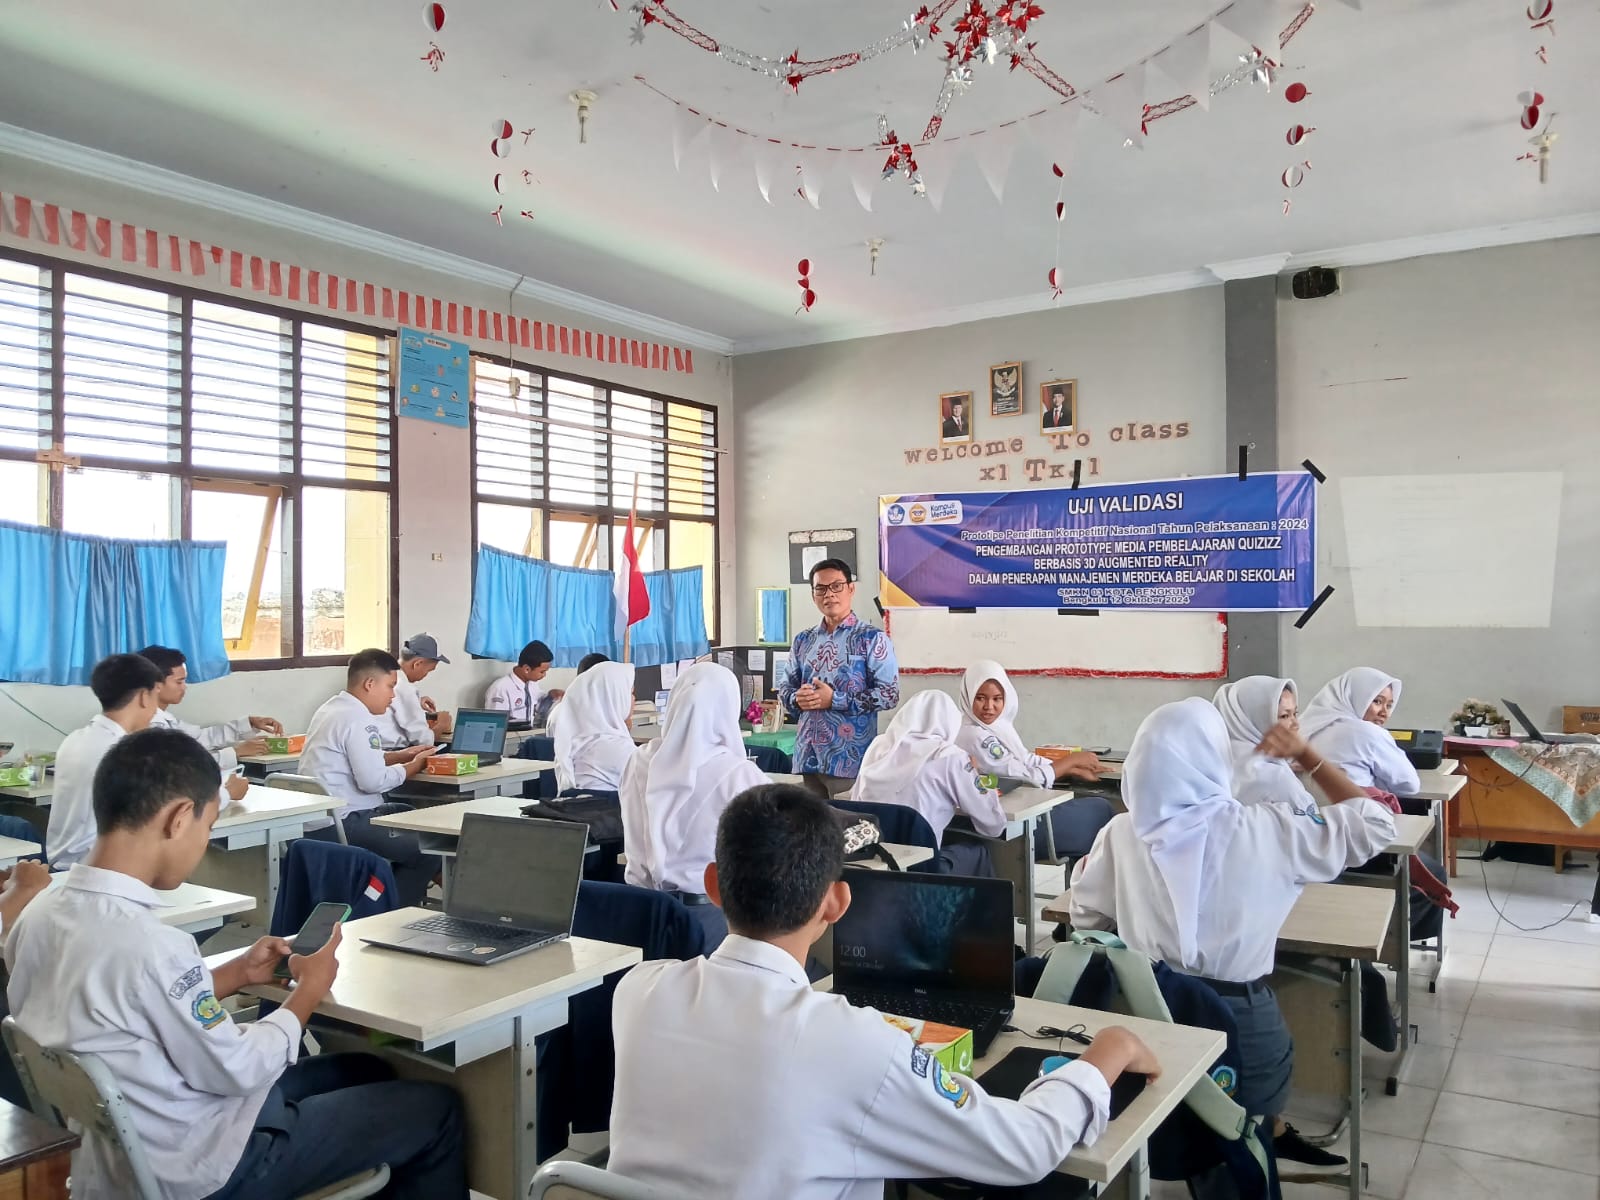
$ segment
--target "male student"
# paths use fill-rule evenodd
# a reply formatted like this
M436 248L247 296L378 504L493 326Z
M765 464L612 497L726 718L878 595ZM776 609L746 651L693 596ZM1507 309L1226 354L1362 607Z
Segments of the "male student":
M826 801L799 787L766 784L736 796L719 820L715 861L705 872L706 893L725 911L731 933L709 958L641 963L617 987L613 1007L616 1073L608 1169L680 1195L798 1200L881 1198L884 1180L958 1176L984 1184L1019 1186L1038 1181L1057 1167L1076 1144L1096 1140L1107 1122L1111 1085L1125 1069L1154 1074L1159 1068L1148 1048L1124 1028L1103 1029L1080 1059L1033 1082L1017 1102L990 1096L969 1079L951 1074L875 1010L851 1007L842 996L813 991L802 966L812 945L849 907L840 827ZM662 1048L692 1069L673 1071L669 1104L662 1101Z
M525 645L511 671L490 685L485 695L485 708L507 712L509 722L527 722L535 726L547 715L552 704L563 696L561 690L547 691L538 684L547 676L553 661L553 652L544 642L535 640Z
M267 751L263 734L283 735L281 722L271 717L251 716L220 724L203 727L184 722L169 710L185 699L187 688L186 656L181 650L152 644L137 652L165 673L157 692L159 710L150 725L157 727L175 728L194 738L213 754L223 771L230 771L236 767L240 756L260 755Z
M417 687L440 663L449 664L450 660L440 652L435 638L426 632L407 639L402 649L394 699L380 723L380 733L386 749L434 745L437 735L449 734L451 726L448 714L440 714L435 722L429 723L428 716L438 712L434 699L419 694Z
M421 772L434 749L426 745L387 753L383 750L379 722L393 700L399 663L384 649L363 649L348 661L346 688L320 706L311 720L300 760L300 772L317 779L330 795L345 802L337 813L349 845L361 846L387 859L393 866L400 905L419 905L438 866L434 857L423 853L416 835L372 826L371 818L410 809L410 804L385 802L385 795ZM321 840L337 840L337 832L330 826L308 834Z
M303 1195L387 1162L394 1180L384 1194L414 1200L467 1197L460 1105L453 1091L437 1084L396 1082L384 1061L368 1055L327 1055L296 1063L307 1018L329 993L337 973L338 932L318 953L288 959L295 985L283 1005L254 1024L236 1025L220 1001L250 984L268 984L290 944L269 936L213 972L207 969L193 937L159 922L160 891L180 885L204 854L218 810L219 769L203 747L178 731L152 729L126 737L108 751L95 778L93 804L99 835L88 857L25 909L5 944L9 1002L19 1027L44 1046L92 1053L108 1068L124 1097L151 1170L167 1200L264 1200ZM72 1164L73 1197L110 1200L134 1194L120 1155L90 1129Z

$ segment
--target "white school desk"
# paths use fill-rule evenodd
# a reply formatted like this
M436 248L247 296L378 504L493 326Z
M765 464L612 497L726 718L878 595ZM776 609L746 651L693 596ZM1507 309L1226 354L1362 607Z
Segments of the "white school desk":
M1004 834L1003 848L996 865L1003 877L1011 878L1019 889L1025 935L1024 952L1032 954L1037 936L1035 885L1035 827L1040 818L1049 819L1048 814L1055 807L1074 798L1071 790L1022 787L1000 797L1000 806L1008 821ZM1004 870L1009 859L1010 871Z
M45 807L49 806L53 793L53 776L47 774L44 779L24 787L0 787L0 800L8 800Z
M301 754L294 753L241 756L237 760L245 769L246 776L252 779L264 779L271 774L297 772Z
M251 911L257 906L254 897L186 882L175 889L155 892L164 901L163 905L152 910L160 923L177 928L192 935L210 931L221 926L227 916ZM69 872L52 872L48 886L59 886Z
M27 840L0 836L0 869L11 869L20 859L42 853L42 845Z
M935 851L929 847L903 844L881 843L882 847L890 853L901 871L909 871L930 861L935 856ZM888 864L875 857L870 859L846 863L846 866L874 870L889 870Z
M505 787L512 786L520 793L521 784L556 766L554 762L530 759L503 758L500 762L481 767L476 773L458 776L419 774L405 782L394 794L405 800L426 805L444 804L459 800L499 796Z
M393 936L408 922L437 914L418 908L406 908L346 923L338 953L339 973L331 994L317 1009L320 1014L403 1040L385 1051L403 1077L450 1082L461 1095L465 1106L470 1186L476 1191L508 1200L527 1195L536 1166L536 1036L566 1025L569 997L597 986L604 977L642 961L640 949L574 937L491 965L480 967L370 946L362 938L382 934ZM288 992L274 984L246 988L247 993L281 1002Z
M270 919L279 889L281 855L285 844L304 835L308 826L323 824L342 802L327 796L250 784L243 799L225 806L213 827L211 844L194 877L210 885L236 887L259 896Z
M1407 799L1418 799L1430 802L1434 824L1431 852L1438 863L1447 866L1451 860L1448 832L1450 823L1448 817L1449 804L1468 783L1467 776L1453 774L1458 765L1457 760L1445 758L1437 769L1419 772L1420 789ZM1437 963L1443 965L1448 921L1444 921L1435 949ZM1430 982L1430 989L1437 985Z

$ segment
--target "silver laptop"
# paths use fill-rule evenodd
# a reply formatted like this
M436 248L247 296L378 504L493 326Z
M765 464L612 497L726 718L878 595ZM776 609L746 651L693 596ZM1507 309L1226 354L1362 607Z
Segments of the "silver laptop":
M1530 740L1552 745L1563 744L1594 743L1598 741L1596 735L1588 733L1578 734L1544 733L1537 728L1518 704L1502 698L1502 702L1527 733Z
M391 937L366 937L362 940L377 946L477 965L489 965L570 936L588 835L586 824L468 813L464 818L444 914L411 921Z

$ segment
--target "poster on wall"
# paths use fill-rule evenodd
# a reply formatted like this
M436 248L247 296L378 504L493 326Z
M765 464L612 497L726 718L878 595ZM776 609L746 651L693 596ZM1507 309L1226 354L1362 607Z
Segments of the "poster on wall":
M846 563L853 575L857 575L856 544L856 531L847 529L791 531L788 536L789 558L792 584L809 584L811 568L825 559L837 559Z
M1241 479L1234 475L1067 489L880 496L880 596L885 607L1139 609L1232 612L1301 610L1314 600L1316 480L1306 472L1268 472Z
M400 416L429 420L456 427L467 427L471 388L471 359L468 345L408 327L400 327L399 375L397 387L397 411Z

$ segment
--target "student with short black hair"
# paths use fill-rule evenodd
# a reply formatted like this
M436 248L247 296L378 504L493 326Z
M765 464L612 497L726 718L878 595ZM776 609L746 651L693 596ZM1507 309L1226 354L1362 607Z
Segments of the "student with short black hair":
M781 1196L793 1200L881 1197L884 1180L956 1176L995 1186L1032 1184L1056 1168L1075 1145L1095 1141L1107 1123L1111 1084L1124 1070L1157 1073L1155 1057L1132 1033L1115 1027L1102 1030L1080 1059L1033 1082L1017 1102L991 1096L969 1078L951 1074L876 1010L852 1007L842 996L812 990L802 965L813 943L849 908L841 828L825 800L797 787L768 784L734 798L719 820L715 862L705 870L705 889L725 910L731 933L709 958L642 963L618 985L612 1009L617 1062L608 1169L678 1194L723 1197ZM661 1102L662 1047L693 1069L675 1072L671 1104Z
M140 655L155 664L165 675L157 691L158 711L151 723L152 727L174 728L191 736L213 754L224 772L232 771L238 764L239 757L266 754L265 735L282 736L282 724L273 717L251 716L209 726L197 726L181 720L170 709L183 701L187 692L187 658L181 649L152 644L139 651Z
M485 708L507 712L509 722L526 722L537 725L563 693L559 690L546 691L539 683L547 676L553 662L553 651L543 642L535 639L524 646L510 672L490 685L485 696Z
M467 1197L461 1110L455 1094L443 1085L395 1081L391 1067L372 1055L330 1055L297 1062L306 1020L330 991L337 973L338 933L315 955L288 957L295 986L282 1006L254 1024L236 1025L220 1001L251 984L266 984L291 947L283 938L266 937L215 971L208 969L192 936L159 922L160 892L180 885L204 855L217 814L218 767L202 746L174 729L136 732L108 749L95 776L92 802L99 835L87 858L25 909L5 943L9 1003L18 1025L43 1046L93 1054L108 1068L122 1093L149 1165L168 1200L263 1200L302 1195L386 1162L393 1176L385 1195L408 1200ZM73 1196L94 1200L132 1195L123 1157L93 1130L86 1130L72 1167Z
M344 802L337 815L349 844L366 848L388 860L394 868L397 896L402 906L419 905L437 869L436 857L422 853L417 835L371 826L372 818L412 808L407 803L386 801L386 794L420 773L435 750L429 745L387 752L383 749L380 722L393 699L399 662L384 649L368 648L349 659L346 689L325 702L312 717L300 759L300 771L320 782L328 794ZM329 826L307 835L323 840L337 840L337 831Z
M116 654L99 661L91 672L90 687L103 710L85 726L68 735L58 749L55 764L55 779L46 832L46 850L52 866L60 870L77 862L87 854L95 840L93 789L95 772L107 752L125 735L148 728L159 709L157 692L165 673L149 660L135 654Z
M584 656L579 662L575 674L580 677L599 665L613 661L606 654L594 652ZM559 717L562 711L562 704L553 702L547 713L544 723L545 734L553 739L558 736Z
M612 661L605 653L593 652L583 657L579 662L576 673L581 676L594 667Z

